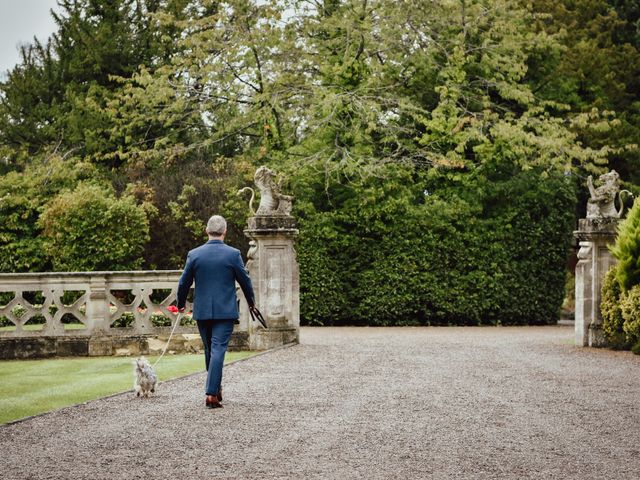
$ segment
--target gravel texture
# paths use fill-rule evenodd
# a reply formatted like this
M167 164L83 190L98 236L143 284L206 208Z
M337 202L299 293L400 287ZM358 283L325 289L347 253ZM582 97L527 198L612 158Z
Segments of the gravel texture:
M636 479L640 477L640 358L626 352L574 348L571 326L515 328L303 328L300 345L277 350L225 367L224 409L204 409L204 373L160 384L154 398L142 400L125 393L0 427L0 478L5 479L304 479L489 479L493 478L588 479Z

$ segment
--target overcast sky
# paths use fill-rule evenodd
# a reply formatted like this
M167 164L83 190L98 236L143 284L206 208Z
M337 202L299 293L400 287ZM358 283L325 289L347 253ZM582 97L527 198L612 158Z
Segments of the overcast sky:
M56 0L0 0L0 74L3 78L7 70L12 68L19 61L18 44L32 43L34 36L43 41L54 32L55 25L49 11L57 6Z

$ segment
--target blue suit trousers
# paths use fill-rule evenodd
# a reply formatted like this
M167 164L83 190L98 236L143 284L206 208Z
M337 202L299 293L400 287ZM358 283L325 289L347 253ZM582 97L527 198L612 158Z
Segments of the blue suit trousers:
M234 320L197 320L200 335L204 345L205 363L208 374L205 389L206 395L217 395L221 388L222 374L225 354L233 331L234 324Z

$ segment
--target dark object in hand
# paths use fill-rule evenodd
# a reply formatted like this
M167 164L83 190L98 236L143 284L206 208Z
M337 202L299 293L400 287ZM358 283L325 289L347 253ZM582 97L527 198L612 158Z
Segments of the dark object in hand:
M249 307L249 311L252 319L255 323L256 319L257 319L265 329L268 328L265 320L261 313L255 305L253 305Z

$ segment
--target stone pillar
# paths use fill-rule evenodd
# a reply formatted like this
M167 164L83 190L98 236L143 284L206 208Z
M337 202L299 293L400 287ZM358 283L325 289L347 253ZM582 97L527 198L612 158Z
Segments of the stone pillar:
M600 310L601 296L601 290L605 274L617 262L607 247L615 241L618 218L608 217L583 219L579 220L579 229L573 233L579 241L580 249L578 253L578 261L575 272L575 337L577 346L603 347L607 344L602 331L602 318Z
M104 276L92 276L89 282L90 288L86 303L86 310L87 328L91 336L89 341L88 352L89 356L107 356L113 354L112 342L108 335L110 326L110 315L109 306L106 295L107 291L106 280Z
M87 327L90 329L92 335L98 335L105 334L109 331L110 325L110 314L107 299L106 291L107 289L105 276L96 276L90 277L90 289L86 304L86 316L88 323Z
M244 232L252 241L248 255L247 268L251 277L256 297L256 305L265 318L268 328L264 329L259 323L248 321L249 343L251 350L264 350L299 341L299 271L294 248L294 239L298 232L294 218L289 215L257 215L248 219L248 228ZM244 304L240 316L246 319L249 315Z

